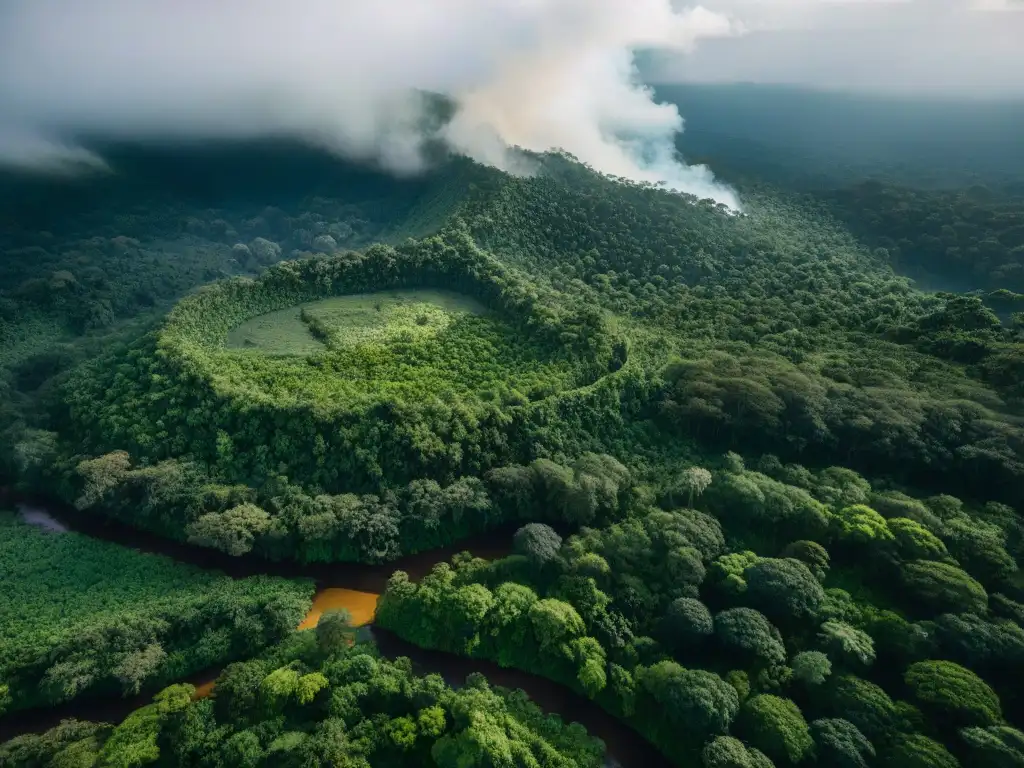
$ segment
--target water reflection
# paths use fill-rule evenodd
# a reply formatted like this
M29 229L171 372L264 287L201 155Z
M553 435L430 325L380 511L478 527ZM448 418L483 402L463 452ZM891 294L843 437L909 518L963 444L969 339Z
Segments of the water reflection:
M61 533L70 531L68 527L52 515L43 509L25 504L18 504L17 509L19 514L19 518L26 523L49 531Z
M314 629L323 613L330 610L347 609L351 615L353 626L359 626L370 623L374 616L379 595L345 588L330 587L321 590L316 593L311 609L298 627L299 630Z

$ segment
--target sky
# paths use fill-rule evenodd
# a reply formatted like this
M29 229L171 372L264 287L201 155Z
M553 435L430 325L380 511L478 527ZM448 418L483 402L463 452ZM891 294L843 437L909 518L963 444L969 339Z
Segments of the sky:
M795 84L824 89L841 89L901 96L1024 97L1024 0L703 0L706 8L738 19L745 31L743 35L706 41L688 56L658 55L644 75L658 82L742 82Z
M604 173L665 185L737 208L736 196L704 166L686 166L676 156L674 143L686 117L675 106L657 103L643 81L761 81L919 93L956 92L984 94L1024 92L1024 19L1019 0L706 0L700 6L680 0L234 0L3 0L0 4L0 163L47 171L105 167L83 139L240 139L287 135L400 174L423 170L426 142L440 140L455 151L512 172L527 173L510 147L565 150ZM423 91L446 93L459 105L454 120L438 132L424 128ZM639 73L634 52L658 51Z

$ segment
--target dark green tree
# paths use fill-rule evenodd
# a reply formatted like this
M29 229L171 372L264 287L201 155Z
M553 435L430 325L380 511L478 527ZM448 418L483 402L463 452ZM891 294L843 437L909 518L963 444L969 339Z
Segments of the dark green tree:
M924 711L943 727L993 726L1003 722L999 698L985 682L971 671L953 662L929 660L915 663L908 668L904 677L914 699Z
M679 598L670 603L660 625L660 635L665 646L678 655L699 650L714 632L714 623L711 614L705 605L698 600L691 598Z
M835 768L866 768L874 762L875 749L869 740L849 721L839 718L814 720L810 725L811 734L815 744L815 755L818 764L824 766L835 766Z
M747 700L742 707L739 722L739 731L746 741L763 752L778 765L796 765L813 753L814 744L809 728L799 708L791 700L768 694L760 694Z

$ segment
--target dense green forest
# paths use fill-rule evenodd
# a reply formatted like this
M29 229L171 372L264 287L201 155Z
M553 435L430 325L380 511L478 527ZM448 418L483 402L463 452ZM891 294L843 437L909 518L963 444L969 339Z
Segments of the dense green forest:
M75 472L83 487L75 505L84 512L98 512L167 537L215 549L237 556L252 552L271 560L298 560L305 563L357 562L377 563L441 547L509 523L542 520L561 527L607 520L620 509L628 487L629 470L606 454L584 454L567 466L542 458L525 465L512 464L491 469L481 477L462 477L443 486L434 480L421 478L379 494L330 494L311 492L279 475L258 488L216 484L193 463L171 459L146 467L132 468L128 453L121 451L80 462Z
M678 146L687 159L705 160L737 189L743 210L600 174L563 152L528 156L535 173L520 178L453 156L418 178L398 179L290 147L110 149L113 176L68 182L5 178L0 194L0 485L173 540L260 562L376 564L454 544L472 534L517 528L512 555L491 561L461 555L418 580L396 571L378 605L375 622L408 642L553 680L628 724L675 764L722 768L808 766L943 768L1024 766L1024 578L1024 205L1024 159L1006 128L1018 107L981 107L914 142L939 105L899 106L821 95L659 88L691 121ZM521 697L474 679L456 691L364 646L324 648L332 620L224 673L208 699L177 685L118 727L74 723L8 743L0 757L14 765L309 765L596 766L603 752L584 732L544 718ZM138 553L71 554L90 543L9 523L12 606L0 683L16 707L60 700L82 689L111 694L174 682L203 665L254 655L295 626L311 587L301 583L223 581L171 565L139 575ZM138 617L139 635L97 644L110 613Z
M289 635L309 609L314 584L263 576L239 580L68 532L47 532L18 520L12 513L0 513L0 578L4 595L0 605L0 674L3 708L12 710L62 702L75 698L136 694L235 659L245 658Z
M45 734L20 736L0 746L0 765L35 766L61 765L262 766L294 767L328 765L367 768L374 766L436 765L445 768L478 765L563 766L567 768L597 768L603 764L604 745L577 724L564 725L557 716L545 715L520 692L490 686L481 675L472 676L454 690L438 674L414 675L408 658L386 661L368 643L349 647L344 617L327 614L314 632L299 632L264 655L228 666L215 683L216 697L195 699L193 685L174 684L155 696L153 703L132 713L116 726L69 719Z
M1024 657L1023 605L1013 599L1022 530L1014 512L1000 503L974 510L947 494L921 500L891 489L877 490L859 474L836 466L816 473L769 455L749 470L737 454L728 454L717 471L691 466L660 491L663 510L641 495L620 521L563 538L545 524L528 524L515 535L515 554L494 562L468 558L438 566L417 585L397 571L378 607L377 622L418 644L544 672L628 721L680 765L692 764L707 744L713 753L735 736L769 756L775 764L870 765L956 765L953 754L985 753L987 738L1024 739L1011 725L1024 724L1017 672Z

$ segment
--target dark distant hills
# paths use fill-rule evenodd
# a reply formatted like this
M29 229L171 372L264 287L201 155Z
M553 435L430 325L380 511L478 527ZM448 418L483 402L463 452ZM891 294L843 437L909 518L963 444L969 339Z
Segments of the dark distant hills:
M655 85L658 99L678 105L687 125L678 146L688 160L707 160L715 171L726 176L755 176L805 187L830 186L881 175L892 181L922 187L952 188L978 183L1020 186L1024 175L1024 101L964 100L928 98L911 99L757 84L711 85Z

